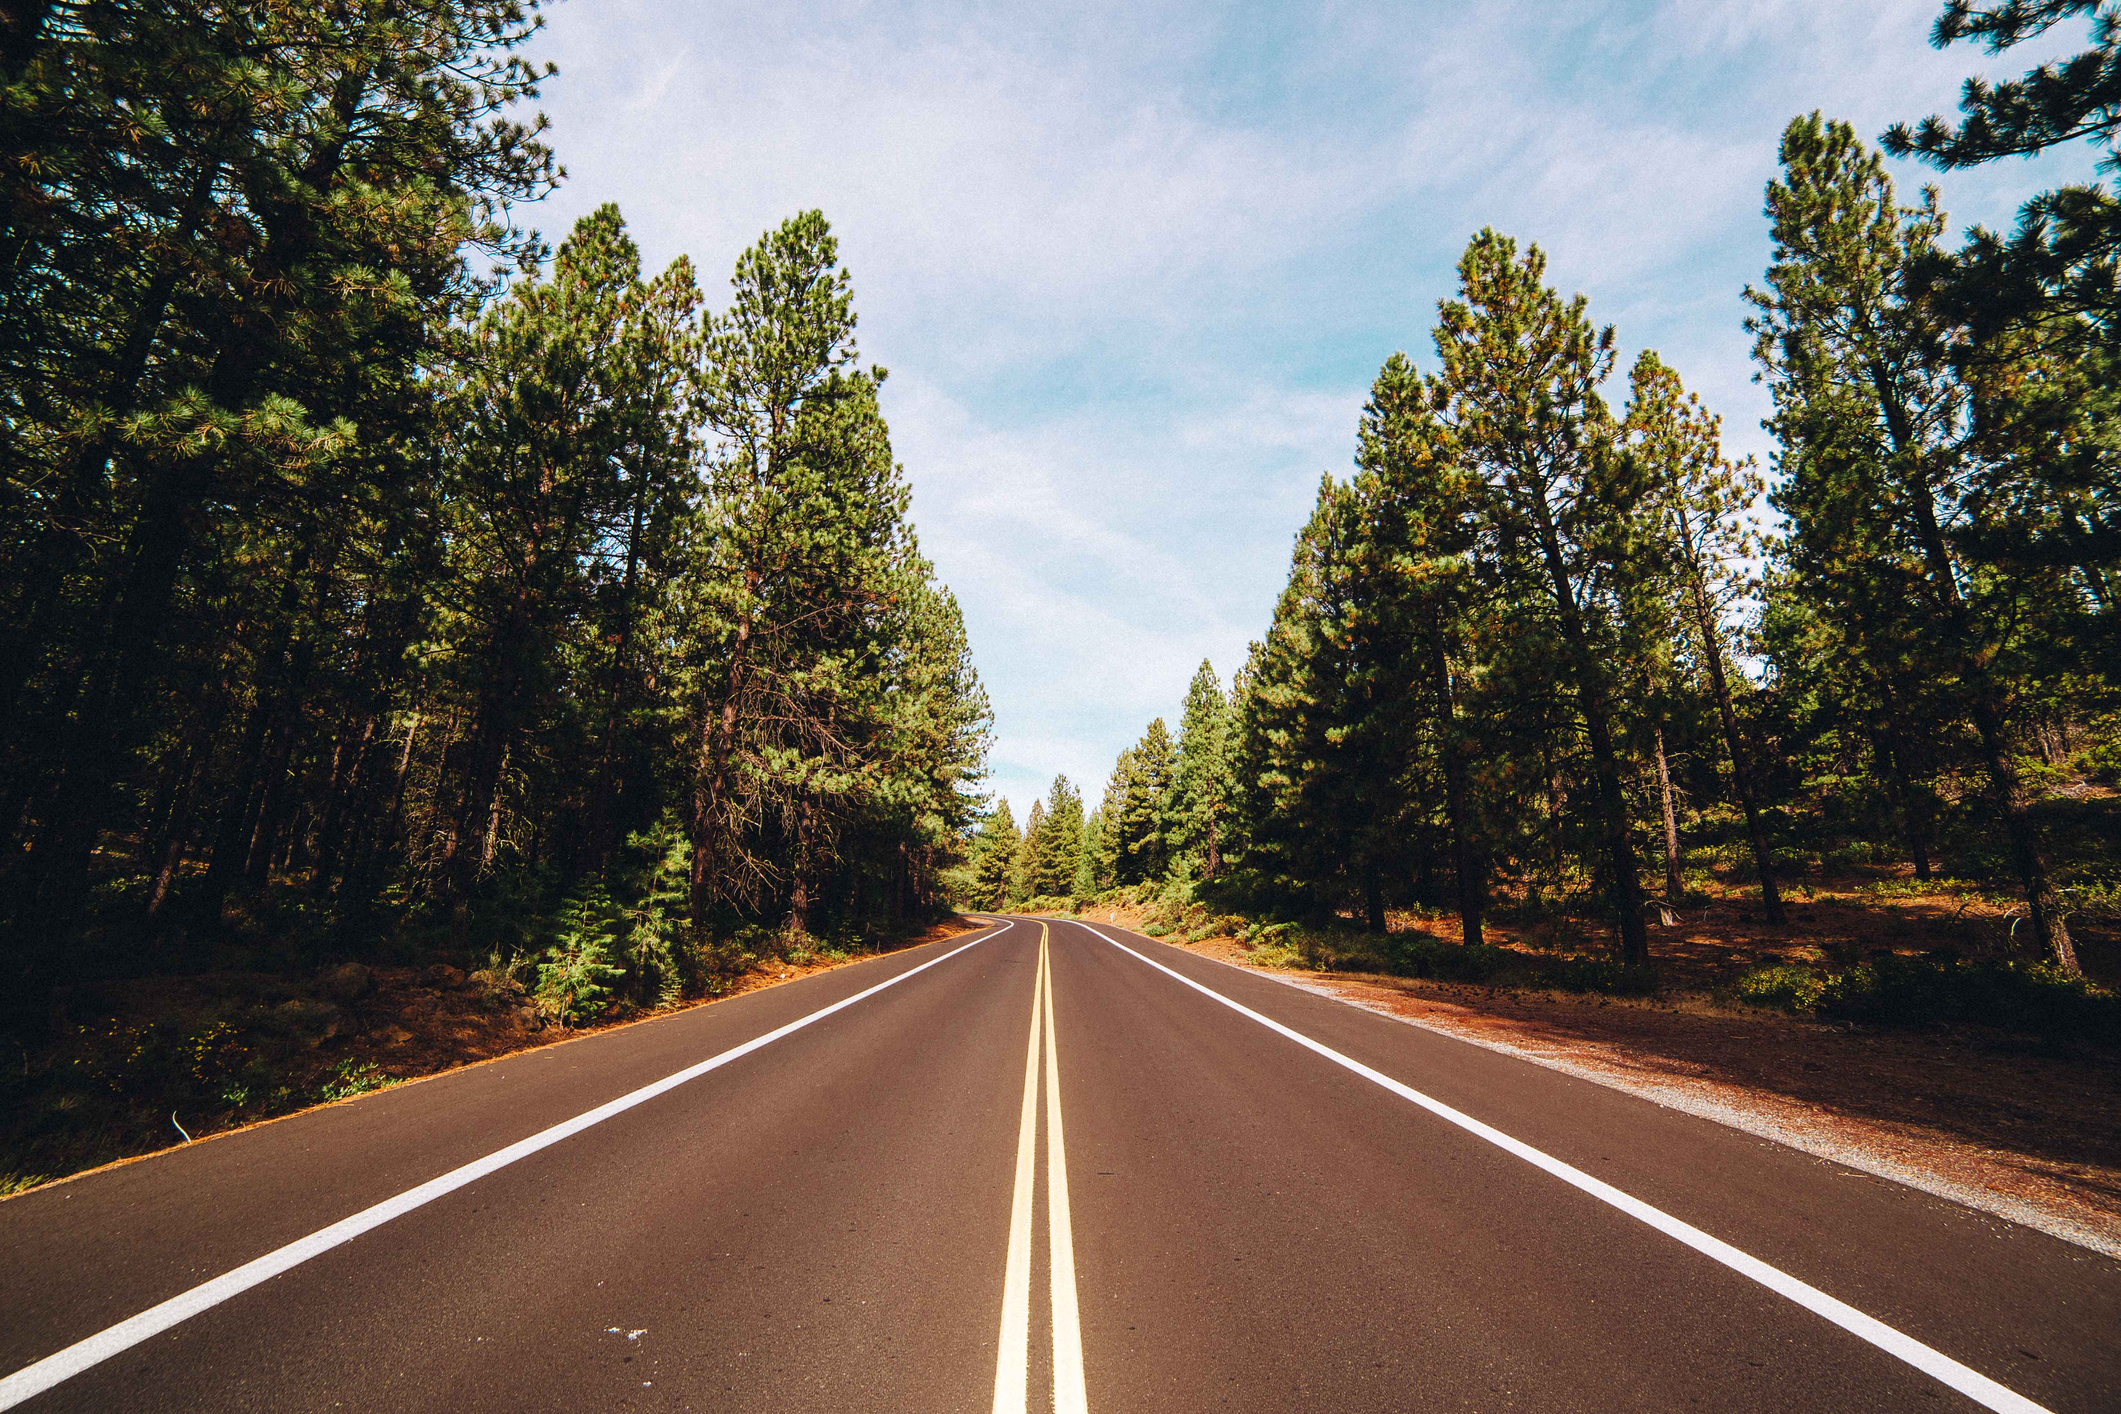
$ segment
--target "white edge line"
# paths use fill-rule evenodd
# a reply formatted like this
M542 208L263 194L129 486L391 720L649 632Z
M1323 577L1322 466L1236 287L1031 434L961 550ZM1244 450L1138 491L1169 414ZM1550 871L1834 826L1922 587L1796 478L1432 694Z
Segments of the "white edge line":
M0 1378L0 1410L7 1410L138 1344L311 1259L471 1183L770 1044L949 959L1015 925L1012 920L946 953L842 1000L455 1169L277 1249Z
M2008 1197L1969 1181L1944 1177L1935 1170L1899 1160L1869 1139L1836 1137L1829 1131L1805 1127L1800 1119L1723 1095L1726 1082L1671 1078L1641 1078L1443 1023L1429 1017L1402 1014L1341 989L1343 982L1250 967L1205 954L1193 954L1204 960L1462 1043L1518 1059L1732 1129L1958 1204L1986 1217L1998 1218L2112 1258L2121 1259L2121 1229L2098 1228L2069 1215L2061 1208Z
M2000 1414L2052 1414L2045 1407L1804 1282L1580 1170L1338 1052L1132 949L1095 925L1082 925L1125 953L1298 1044L1550 1174L1760 1284Z

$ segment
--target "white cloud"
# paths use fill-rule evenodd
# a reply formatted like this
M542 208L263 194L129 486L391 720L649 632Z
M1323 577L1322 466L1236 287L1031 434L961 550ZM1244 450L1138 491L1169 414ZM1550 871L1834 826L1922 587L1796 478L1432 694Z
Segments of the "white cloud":
M553 10L546 50L563 68L545 97L572 180L542 219L554 227L603 200L618 200L651 260L691 253L713 298L737 252L767 226L806 206L827 211L855 277L865 354L895 369L885 397L926 547L959 595L998 715L997 783L1022 810L1050 772L1064 769L1089 791L1151 715L1173 713L1201 656L1227 675L1264 624L1320 472L1345 470L1368 377L1394 347L1425 357L1432 313L1466 237L1488 223L1546 248L1556 284L1591 295L1593 317L1617 323L1626 350L1655 345L1720 409L1735 447L1764 452L1739 292L1766 257L1759 199L1784 122L1817 106L1866 132L1952 106L1964 74L2023 65L1925 44L1938 0L1669 0L1594 13L1526 0L1455 6L983 6L845 1L802 8L580 0ZM1950 176L1945 201L1964 220L2005 221L2026 192L2086 163L2074 157ZM2073 48L2082 34L2057 31L2032 58Z

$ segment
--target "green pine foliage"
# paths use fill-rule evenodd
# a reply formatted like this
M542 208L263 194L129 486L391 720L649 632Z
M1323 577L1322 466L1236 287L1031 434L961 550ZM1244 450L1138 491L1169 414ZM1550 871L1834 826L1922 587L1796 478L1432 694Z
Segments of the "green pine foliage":
M1211 663L1204 659L1189 686L1182 717L1171 786L1165 807L1166 827L1174 859L1190 877L1212 879L1221 869L1230 812L1228 760L1229 704Z
M972 842L973 886L970 906L988 910L1006 909L1017 897L1015 885L1018 855L1023 845L1008 802L1005 798L983 821Z
M1947 170L1971 167L2087 139L2105 149L2101 168L2113 172L2121 129L2121 20L2099 0L1948 0L1932 34L1938 48L1970 40L1992 55L2001 54L2069 20L2088 21L2092 47L2001 82L1969 77L1963 89L1959 123L1934 115L1913 126L1896 123L1883 137L1885 148L1897 156L1917 156ZM2009 237L1979 229L1942 272L1942 292L1975 328L1989 333L2018 324L2081 320L2110 340L2121 312L2121 203L2104 183L2089 181L2037 194L2023 203L2017 228ZM2121 551L2121 527L2104 515L2085 527L2108 563Z
M2101 789L2114 731L2113 579L2096 559L2099 487L2117 467L2102 355L2085 339L1985 333L1963 321L1935 282L1945 221L1930 196L1902 207L1877 158L1847 127L1814 116L1792 123L1767 203L1774 254L1751 321L1778 442L1773 479L1723 453L1719 420L1654 351L1639 356L1613 409L1613 334L1547 285L1543 254L1491 231L1476 235L1459 266L1460 295L1439 305L1433 373L1396 353L1381 368L1357 429L1354 475L1323 480L1267 629L1223 699L1210 666L1194 677L1175 750L1159 724L1117 760L1093 832L1093 883L1185 922L1230 908L1285 921L1315 952L1443 978L1543 978L1555 985L1652 986L1649 872L1665 913L1694 905L1705 868L1747 889L1770 925L1800 871L1906 863L1920 888L1947 872L2017 890L2019 958L1846 970L1831 986L1799 968L1752 978L1746 996L1854 1016L1975 1018L1980 994L2034 1030L2054 1031L2071 1001L2026 978L2078 976L2067 916L2109 909L2115 809ZM1483 940L1493 914L1561 938L1606 935L1613 962L1562 959L1544 970ZM1399 932L1362 944L1336 918L1382 935L1392 908L1457 919L1465 954Z
M120 4L10 11L0 81L0 607L0 948L27 989L147 970L309 966L324 958L475 960L562 936L548 993L570 1019L708 987L760 937L859 938L912 927L944 910L977 823L990 717L956 602L919 550L885 416L885 372L859 360L852 284L823 215L807 211L765 233L739 260L723 312L710 311L688 260L647 271L616 207L593 210L552 250L517 218L559 175L529 104L547 72L522 57L542 19L522 0L361 0L325 9Z
M2066 970L2076 970L2074 951L2017 752L2023 713L2045 699L2080 719L2095 702L2083 648L2094 601L2069 566L1972 560L1963 545L2009 509L1982 495L1981 466L1995 454L1984 435L1983 383L2002 375L1994 360L2019 361L2019 376L2037 381L2051 356L2002 346L1970 366L1965 338L1919 291L1919 274L1935 254L1947 220L1928 191L1914 207L1901 207L1880 159L1846 126L1813 115L1793 121L1783 139L1783 178L1770 184L1767 202L1776 249L1764 289L1752 291L1757 356L1774 399L1783 480L1772 500L1790 527L1774 548L1786 591L1802 602L1882 698L1897 681L1917 680L1935 732L1962 721L1974 730L1981 773L2039 944Z
M1031 865L1029 892L1034 896L1060 897L1073 895L1083 859L1084 821L1081 795L1064 774L1055 778L1045 802Z
M555 940L537 966L537 982L533 995L539 1008L559 1023L573 1027L602 1017L615 998L616 985L626 974L616 960L620 919L608 895L599 884L564 903L555 921Z

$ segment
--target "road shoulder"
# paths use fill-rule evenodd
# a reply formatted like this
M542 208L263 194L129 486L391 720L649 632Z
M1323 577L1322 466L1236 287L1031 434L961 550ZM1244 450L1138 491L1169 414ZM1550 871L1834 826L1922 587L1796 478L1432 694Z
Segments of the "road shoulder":
M2121 1068L2031 1054L2002 1054L1959 1038L1867 1032L1755 1014L1735 1015L1685 1001L1643 1001L1471 986L1363 974L1309 973L1247 965L1227 939L1188 943L1167 937L1157 942L1402 1022L1554 1069L1959 1203L2110 1256L2121 1253Z

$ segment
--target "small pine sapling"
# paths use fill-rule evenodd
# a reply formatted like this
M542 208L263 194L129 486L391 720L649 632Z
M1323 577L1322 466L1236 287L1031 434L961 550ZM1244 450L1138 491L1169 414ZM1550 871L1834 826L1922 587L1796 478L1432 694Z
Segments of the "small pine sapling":
M615 911L605 890L599 885L566 902L557 921L558 941L546 951L545 960L539 964L535 1000L542 1011L564 1025L573 1026L598 1018L611 1005L614 984L625 977L625 969L610 960L617 949Z

